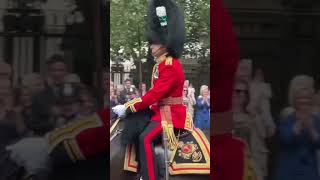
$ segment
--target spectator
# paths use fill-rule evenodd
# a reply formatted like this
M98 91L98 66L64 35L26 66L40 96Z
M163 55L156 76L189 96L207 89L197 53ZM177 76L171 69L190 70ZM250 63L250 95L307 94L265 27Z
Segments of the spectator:
M128 92L127 96L128 94L128 101L129 101L131 100L140 96L138 96L139 94L135 87L133 87L133 91Z
M248 82L251 81L252 67L252 60L250 59L242 59L239 63L236 73L236 81L244 81Z
M193 119L194 115L194 105L196 104L195 93L195 89L193 87L192 83L189 83L189 85L187 89L188 93L187 92L187 97L188 97L190 102L191 102L189 106L188 105L188 110L190 114L190 115Z
M16 115L13 108L13 104L14 98L12 92L13 91L11 91L6 94L5 98L3 97L0 98L0 107L1 105L0 112L0 149L2 149L7 145L11 143L19 137L19 135L17 131L16 116Z
M121 92L124 90L124 86L120 84L116 86L116 93L118 97L119 98L120 98Z
M300 75L293 78L290 83L289 92L289 102L296 111L285 117L279 123L279 140L281 141L279 154L274 176L274 180L281 180L285 179L296 180L319 180L319 175L317 169L316 151L319 147L320 143L320 120L319 116L314 114L314 86L314 79L305 75Z
M234 86L233 99L233 106L234 128L234 132L235 136L239 137L246 141L246 142L249 146L250 150L252 146L252 136L253 132L254 124L253 120L249 113L245 110L249 102L249 86L247 82L238 80L235 84Z
M12 69L10 65L6 63L0 63L0 98L4 97L5 98L7 94L9 94L12 90L12 84L11 80L12 74Z
M206 129L210 128L210 116L209 112L210 108L210 99L208 95L208 86L204 85L202 85L200 89L200 95L197 100L196 107L195 123L195 127L202 129Z
M124 104L132 97L130 97L134 91L135 94L136 93L136 89L132 87L132 83L130 79L126 79L125 82L125 86L123 91L121 91L120 96L119 102L120 104Z
M56 102L55 102L59 95L61 87L63 84L67 75L68 75L67 65L66 61L63 56L59 55L52 55L47 62L47 67L48 71L46 85L47 85L45 89L36 95L35 96L33 100L33 104L35 108L40 108L46 111L50 111L50 109L54 106ZM44 119L40 120L41 118L36 117L37 120L32 121L31 125L35 127L37 129L41 127L46 127L43 129L48 129L48 131L51 127L53 122L52 123L50 119ZM40 123L38 125L34 124L36 123ZM36 114L37 114L38 117L38 111ZM42 132L40 133L44 133L46 132Z
M110 106L112 106L109 108L111 108L119 104L119 100L118 97L117 92L113 85L111 85L112 84L114 83L112 82L110 82Z
M26 121L31 118L32 118L32 107L34 92L31 88L24 86L20 89L20 91L19 96L17 100L17 105L16 109L18 114L17 120L18 120L21 126L20 127L20 132L23 133L29 133L29 134L31 133L30 129L29 132L26 127L25 122Z
M139 84L139 95L140 97L145 95L147 91L146 83L142 82Z
M67 65L66 61L63 56L59 55L52 55L47 62L48 72L48 77L47 81L48 85L52 87L53 86L59 85L63 83L68 73Z
M271 89L270 84L264 82L264 75L262 70L258 68L255 72L254 78L253 79L250 83L250 101L248 106L248 110L251 114L255 114L260 116L261 124L263 127L260 132L266 134L263 136L270 136L274 135L275 131L275 124L272 117L270 107L270 100L272 96L272 92Z
M26 88L31 91L32 96L33 96L39 93L45 89L45 84L44 80L41 76L40 74L36 73L32 73L27 75L22 79L22 85L23 89Z
M95 112L95 109L94 98L91 92L90 92L86 89L82 89L79 94L80 98L80 116L83 117L87 117L91 115Z
M250 120L252 120L250 126L251 131L249 143L253 158L256 164L255 169L257 175L259 179L265 179L268 173L267 164L269 151L266 144L266 138L273 136L275 132L275 125L272 118L270 110L270 99L272 94L271 89L269 84L264 82L264 77L263 73L261 69L256 69L253 79L246 77L247 73L240 73L240 77L237 77L238 80L244 81L249 84L249 95L248 99L250 100L247 106L246 110L250 116ZM250 64L248 60L246 67L244 72L250 72ZM238 72L242 72L239 69Z
M77 74L71 73L69 74L68 74L64 77L64 81L62 82L67 83L77 84L79 85L81 84L81 80L79 76Z
M80 96L80 91L79 86L74 85L74 84L67 83L60 86L59 93L59 95L56 102L60 113L57 122L57 127L59 127L71 122L77 121L79 119L80 115L80 101L81 103Z
M194 98L195 100L195 90L192 84L193 83L189 83L189 86L187 87L188 91L188 96L190 96Z
M187 111L192 119L193 119L194 110L193 107L195 105L195 101L191 101L193 100L189 97L191 96L188 96L188 88L184 87L183 90L183 104L187 107Z
M184 87L187 88L189 87L189 80L185 80L184 83Z

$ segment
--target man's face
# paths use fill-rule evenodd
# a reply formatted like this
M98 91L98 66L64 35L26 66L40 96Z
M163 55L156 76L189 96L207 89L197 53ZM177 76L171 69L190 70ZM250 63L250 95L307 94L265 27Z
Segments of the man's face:
M92 111L94 108L94 104L92 98L88 95L83 95L80 97L81 101L80 99L81 103L81 113L87 115L89 115Z
M187 80L185 80L184 85L184 87L188 88L189 86L189 81Z
M125 85L127 89L131 88L131 81L127 81L126 80Z
M64 79L67 73L66 65L64 63L60 62L54 62L56 63L52 63L49 67L49 74L52 79L56 82L62 82Z
M163 47L161 44L152 44L150 47L152 55L155 57L157 56L157 51L158 53L159 49Z
M146 90L146 84L141 84L141 88L142 90Z
M70 117L79 113L80 108L80 104L78 102L74 102L72 103L68 103L60 105L61 113L62 116L66 118Z
M249 99L247 98L249 98L249 94L248 85L246 83L242 82L237 82L234 87L233 96L233 102L235 106L245 106L245 105Z
M129 99L130 97L130 101L131 100L136 98L136 94L135 93L131 93L133 94L130 94Z
M35 80L33 85L35 93L42 91L45 87L44 81L42 79L39 78L35 79Z

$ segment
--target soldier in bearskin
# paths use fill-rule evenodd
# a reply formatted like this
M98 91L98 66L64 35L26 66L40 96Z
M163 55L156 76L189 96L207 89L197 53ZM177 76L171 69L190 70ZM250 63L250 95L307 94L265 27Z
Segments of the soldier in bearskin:
M153 113L150 121L139 137L139 157L140 171L139 175L144 180L159 180L159 175L157 165L155 161L154 142L160 139L163 131L168 139L168 144L169 148L174 148L177 144L173 130L175 128L190 130L192 129L192 120L188 114L186 108L183 104L183 97L182 97L184 81L184 72L179 58L183 50L185 39L185 32L184 17L176 3L172 0L151 0L148 9L147 37L149 42L153 57L155 58L156 63L153 69L152 78L152 88L143 96L132 100L122 105L118 105L112 109L120 117L132 113L143 110L150 106Z

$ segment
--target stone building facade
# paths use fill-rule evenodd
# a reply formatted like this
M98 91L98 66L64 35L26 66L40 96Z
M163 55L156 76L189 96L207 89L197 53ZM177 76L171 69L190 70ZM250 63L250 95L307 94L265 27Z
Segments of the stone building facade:
M271 83L274 96L272 102L273 112L277 114L287 103L287 90L290 79L297 74L305 73L314 76L319 84L320 72L320 52L318 49L320 37L320 1L312 0L243 0L239 1L235 0L224 0L226 6L231 14L233 20L234 28L238 36L241 53L241 58L249 58L253 60L254 67L259 67L263 69L266 75L266 79Z

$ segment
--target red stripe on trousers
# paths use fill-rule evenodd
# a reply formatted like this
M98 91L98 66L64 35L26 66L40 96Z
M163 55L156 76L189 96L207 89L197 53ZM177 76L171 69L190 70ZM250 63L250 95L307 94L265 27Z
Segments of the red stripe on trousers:
M152 152L151 143L151 139L155 136L160 132L161 132L161 124L158 125L148 133L144 139L144 144L146 156L147 164L148 173L149 177L149 180L155 180L154 167Z

